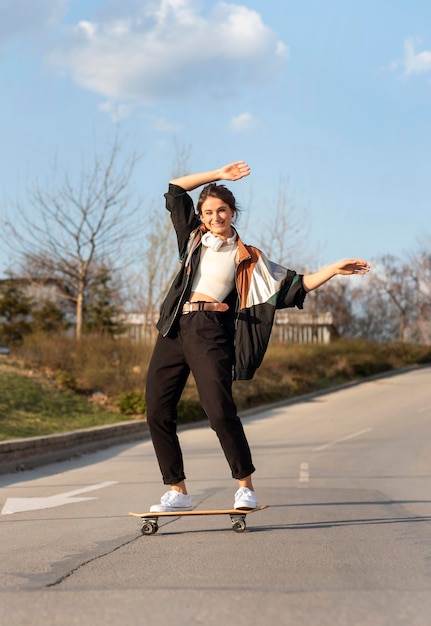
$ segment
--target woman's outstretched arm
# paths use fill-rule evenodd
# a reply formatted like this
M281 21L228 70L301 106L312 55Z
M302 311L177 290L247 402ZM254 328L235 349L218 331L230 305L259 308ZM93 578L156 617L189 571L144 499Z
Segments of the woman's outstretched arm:
M180 186L187 191L191 191L202 185L214 182L225 180L235 181L247 176L250 174L250 167L243 161L238 161L214 170L193 174L187 175L170 180L170 183Z
M314 290L332 278L337 275L343 275L364 274L370 271L370 265L365 260L355 259L345 259L327 266L313 273L303 276L303 284L307 292L308 291Z

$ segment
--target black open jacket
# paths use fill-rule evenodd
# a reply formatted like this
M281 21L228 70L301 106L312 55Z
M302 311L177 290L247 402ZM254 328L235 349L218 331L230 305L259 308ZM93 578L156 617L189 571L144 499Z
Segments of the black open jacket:
M263 360L269 341L276 310L295 306L302 309L306 293L302 280L302 276L291 270L272 262L257 248L247 245L238 237L238 252L236 262L236 287L226 300L230 307L232 326L232 337L235 347L235 361L233 375L233 380L244 380L251 379ZM170 212L173 225L176 233L181 265L180 269L173 281L161 307L157 328L162 335L168 335L176 331L176 323L183 305L188 299L195 274L200 261L201 236L206 230L195 211L192 199L184 189L171 183L166 194L166 208Z

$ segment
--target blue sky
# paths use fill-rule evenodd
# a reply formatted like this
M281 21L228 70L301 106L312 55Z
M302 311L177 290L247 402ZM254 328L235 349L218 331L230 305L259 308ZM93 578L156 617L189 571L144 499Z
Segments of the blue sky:
M125 148L143 153L134 181L137 193L143 197L142 220L150 220L156 201L163 211L163 194L173 166L176 144L190 147L189 168L195 171L211 169L238 159L246 160L252 167L251 177L234 185L234 193L246 209L245 238L252 244L271 219L281 176L287 178L298 212L304 211L308 224L304 245L313 266L356 255L371 260L383 254L402 256L416 249L420 240L431 239L431 2L418 0L364 0L360 3L343 0L256 0L248 2L175 0L0 0L0 106L1 140L0 197L4 208L10 199L23 198L33 179L46 187L56 160L60 168L77 173L95 143L101 148L114 133L114 117L120 115ZM0 252L0 273L4 273L9 261L3 246Z

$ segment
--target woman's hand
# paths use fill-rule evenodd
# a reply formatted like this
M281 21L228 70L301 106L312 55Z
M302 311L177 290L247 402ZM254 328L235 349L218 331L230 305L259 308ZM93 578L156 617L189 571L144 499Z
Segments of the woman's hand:
M224 166L219 170L220 180L230 180L235 181L247 176L250 174L250 166L243 161L238 161Z
M364 274L370 271L370 265L364 260L352 259L344 259L333 264L337 274L345 275L358 274Z

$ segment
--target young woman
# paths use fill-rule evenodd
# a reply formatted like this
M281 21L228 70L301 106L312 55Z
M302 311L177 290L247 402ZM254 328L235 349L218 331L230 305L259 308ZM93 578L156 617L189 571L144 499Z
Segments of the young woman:
M301 275L272 262L258 249L243 243L233 226L237 213L236 201L230 190L216 181L236 181L250 175L250 167L243 161L238 161L212 171L193 174L171 180L165 197L177 238L181 267L163 302L157 327L159 334L148 370L146 391L147 419L164 484L170 487L151 511L173 511L190 510L192 506L186 487L182 453L177 435L177 405L190 372L194 377L202 406L214 431L218 437L233 476L239 483L234 498L234 509L255 508L257 504L252 481L254 469L250 449L232 395L232 381L251 379L262 361L268 344L276 310L288 307L302 308L306 294L338 274L365 274L370 268L366 261L355 259L339 261L311 274ZM196 213L189 192L206 184L200 195Z

